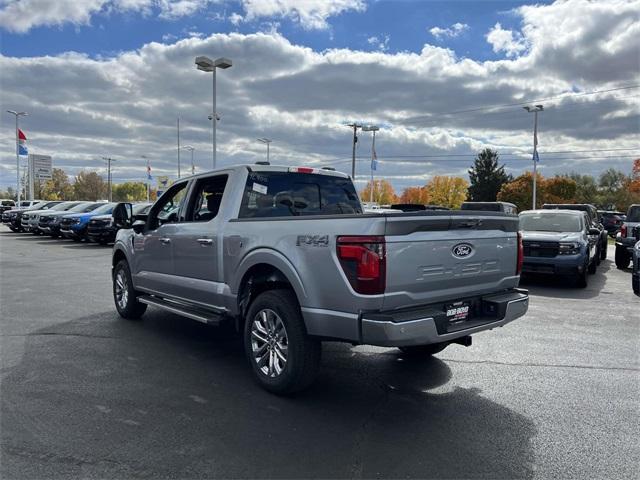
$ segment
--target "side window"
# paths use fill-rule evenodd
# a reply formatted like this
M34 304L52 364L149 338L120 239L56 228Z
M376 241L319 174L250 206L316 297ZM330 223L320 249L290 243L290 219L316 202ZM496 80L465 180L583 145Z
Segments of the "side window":
M190 222L206 222L212 220L218 215L228 177L227 175L219 175L200 179L196 183L190 202L185 221Z
M153 230L166 223L178 222L178 214L181 206L186 194L186 190L187 182L182 182L171 187L168 191L164 193L155 205L148 219L148 229Z

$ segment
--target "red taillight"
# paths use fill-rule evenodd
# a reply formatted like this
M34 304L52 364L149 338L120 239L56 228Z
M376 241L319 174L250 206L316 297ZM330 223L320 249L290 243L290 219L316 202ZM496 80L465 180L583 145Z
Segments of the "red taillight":
M337 253L341 266L353 289L358 293L371 295L384 293L386 282L386 261L385 240L384 236L340 236L337 240Z
M517 262L516 275L520 275L522 270L523 261L524 253L523 248L522 233L518 231L517 236L517 240L518 244L517 249Z
M309 167L290 167L289 172L300 173L304 173L311 174L309 173L314 173L317 171L313 168Z
M627 225L625 224L623 224L620 230L621 237L627 237Z

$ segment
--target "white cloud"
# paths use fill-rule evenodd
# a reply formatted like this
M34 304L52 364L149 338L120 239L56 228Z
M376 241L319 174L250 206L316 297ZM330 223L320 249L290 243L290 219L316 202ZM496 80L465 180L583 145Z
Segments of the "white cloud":
M254 138L272 137L272 161L287 164L330 164L343 171L349 171L351 136L344 122L354 119L385 125L376 138L381 174L391 179L397 189L422 183L433 174L464 174L472 157L445 157L437 161L414 158L386 159L390 155L472 154L484 146L523 152L523 161L507 160L509 172L517 174L529 166L532 118L518 106L458 114L445 113L557 96L575 90L586 91L640 83L638 63L640 48L636 40L637 18L632 15L640 6L638 1L603 4L576 2L567 8L579 13L579 26L566 14L564 3L518 10L529 48L516 57L484 62L458 58L452 50L427 44L419 53L337 49L320 52L290 42L279 33L223 34L182 39L172 44L152 43L110 58L93 59L79 54L22 58L0 57L1 84L0 103L7 109L21 109L31 114L22 120L32 153L52 153L55 164L73 174L83 167L102 169L101 155L117 158L114 174L116 181L145 178L142 154L149 155L155 175L176 173L175 118L181 116L182 142L196 146L195 159L199 170L210 166L210 125L211 76L195 70L194 57L210 51L233 59L233 67L218 73L218 110L222 117L218 125L219 165L256 161L264 157L264 149ZM612 166L628 170L632 159L545 161L545 150L637 148L638 89L544 101L545 110L539 119L543 174L576 170L596 172ZM15 179L11 123L4 121L0 130L0 186L10 185ZM358 181L367 179L370 137L363 132L358 143Z
M372 36L367 39L367 43L372 46L376 49L383 52L387 51L388 49L390 37L389 35L384 35L384 37Z
M504 51L507 57L515 57L527 49L525 40L520 33L503 29L499 21L489 32L486 36L487 41L492 45L493 51L497 53Z
M170 19L191 15L216 0L3 0L0 4L0 27L12 32L24 33L35 27L42 26L52 26L68 24L81 25L89 24L93 16L99 13L136 11L145 14L149 14L156 11L161 18Z
M327 18L337 15L349 10L362 11L366 10L366 2L363 0L241 0L246 13L245 19L249 21L260 18L278 17L289 18L300 23L301 26L306 29L324 29L328 28Z
M458 22L447 28L434 27L428 30L437 40L441 40L444 38L454 38L459 36L470 28L469 25Z
M228 18L229 20L232 24L237 26L238 25L243 21L244 21L244 17L238 13L237 12L233 12Z

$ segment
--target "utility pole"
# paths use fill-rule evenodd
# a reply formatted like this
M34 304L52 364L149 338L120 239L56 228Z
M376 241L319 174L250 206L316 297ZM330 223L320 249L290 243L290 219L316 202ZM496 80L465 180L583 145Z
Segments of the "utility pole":
M352 172L351 176L353 181L355 182L355 168L356 148L356 144L358 139L357 136L357 129L362 127L362 125L355 122L346 125L353 128L352 154Z
M193 146L189 145L186 145L182 147L182 148L191 152L191 174L194 175L195 175L194 153L195 148Z
M150 202L150 194L151 182L150 167L149 158L145 155L141 155L142 159L146 160L147 178L145 184L146 182L147 198L147 202Z
M543 111L543 105L535 105L535 109L529 106L522 107L529 113L534 113L534 123L533 146L533 181L532 208L535 210L537 206L536 197L537 199L537 164L539 160L537 150L537 146L538 142L537 137L537 124L538 112Z
M116 160L109 157L102 157L103 160L107 162L108 174L108 201L112 203L112 184L111 167L111 163L116 161Z
M20 180L20 174L19 135L19 117L29 115L25 112L20 112L9 110L6 112L15 115L15 130L16 152L16 169L17 167L16 176L16 182L17 190L16 205L19 206L20 204L21 187Z

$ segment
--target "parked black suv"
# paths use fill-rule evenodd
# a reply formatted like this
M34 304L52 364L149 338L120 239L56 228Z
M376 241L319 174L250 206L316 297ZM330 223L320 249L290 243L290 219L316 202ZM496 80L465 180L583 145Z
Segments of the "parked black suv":
M114 221L113 214L102 215L96 216L90 219L87 228L87 235L89 240L104 245L114 242L117 232L120 229ZM146 220L146 217L152 205L151 203L141 203L133 205L132 210L134 220Z
M608 238L608 234L601 222L598 212L595 206L588 204L544 204L542 208L545 209L579 210L587 213L591 222L591 226L598 229L600 232L600 238L597 246L598 250L599 260L603 260L607 258Z
M607 231L610 237L614 237L621 228L625 218L625 214L621 212L613 211L600 211L599 209L598 213L600 216L601 222Z

